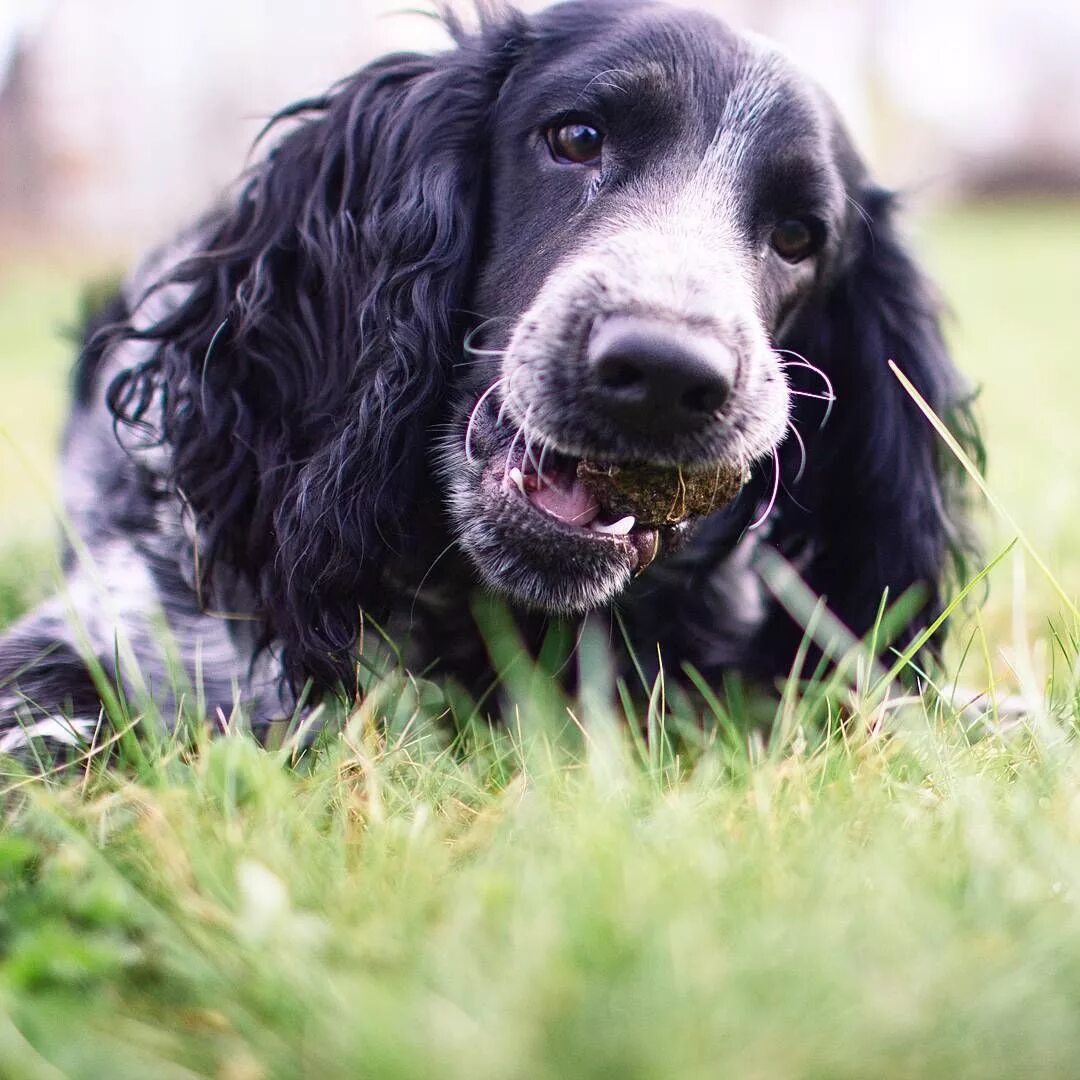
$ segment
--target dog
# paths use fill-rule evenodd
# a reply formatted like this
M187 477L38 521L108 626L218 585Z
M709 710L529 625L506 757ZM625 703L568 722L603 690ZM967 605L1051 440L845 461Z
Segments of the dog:
M149 694L166 712L178 706L177 673L211 709L241 706L256 725L355 686L358 661L378 630L401 642L405 663L480 688L493 672L475 616L478 594L501 596L531 647L550 625L617 619L629 654L716 681L731 670L768 685L788 675L805 631L761 577L759 555L779 556L855 639L871 631L885 597L916 596L898 640L908 642L967 549L965 494L934 432L888 368L891 360L968 445L975 440L965 386L943 346L936 296L897 234L895 197L871 179L827 96L775 48L704 14L637 0L570 0L529 17L509 8L483 14L475 30L448 16L454 47L437 55L392 54L273 118L270 149L216 209L137 268L87 327L63 449L63 499L70 525L64 589L13 626L0 642L0 749L14 751L38 736L61 744L86 739L98 724L105 685Z

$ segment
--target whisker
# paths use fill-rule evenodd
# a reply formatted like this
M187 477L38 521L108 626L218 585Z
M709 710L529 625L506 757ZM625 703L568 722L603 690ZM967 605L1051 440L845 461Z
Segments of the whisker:
M469 356L486 357L500 357L506 355L507 350L503 349L484 349L471 346L467 344L463 344L463 349Z
M510 394L508 393L504 395L504 396L496 418L496 426L499 427L503 424L507 410L510 406Z
M466 461L472 464L473 460L471 448L471 437L473 426L478 412L486 398L498 388L505 380L505 376L499 376L479 398L470 413L466 429L464 443L464 450Z
M790 367L795 366L804 368L816 374L825 385L827 394L835 398L835 391L831 380L824 370L812 363L800 354L792 350L784 349L774 349L779 354L793 356L795 361L781 362L781 367Z
M796 474L792 481L793 484L798 484L804 474L807 462L807 451L805 443L794 422L789 419L788 423L788 427L798 443L800 450L800 464Z
M513 369L507 378L506 392L496 420L496 426L501 426L505 417L505 411L513 405L514 385L513 379L522 372L526 370L523 366L518 366Z
M531 436L526 435L526 444L525 457L529 462L537 474L539 481L539 467L538 460L534 453L534 445Z
M469 316L481 320L481 325L486 325L493 322L500 321L512 321L513 316L490 316L478 311L462 307L455 307L451 309L454 314Z
M523 425L519 425L515 434L509 446L504 464L503 476L504 482L507 478L510 470L510 463L516 446L524 431Z
M538 481L538 485L542 485L543 481L544 472L543 468L546 455L551 447L550 439L545 434L542 439L540 458L537 469Z
M513 321L512 316L484 316L480 313L471 311L464 309L456 309L461 313L482 319L470 332L470 334L478 332L495 323L505 321Z
M771 495L767 505L764 511L756 521L748 527L748 531L753 531L763 525L771 513L775 505L778 495L780 479L780 470L779 457L775 448L772 452L772 456L774 464L774 480Z
M876 250L876 238L874 230L874 222L870 215L862 205L850 195L845 193L845 199L856 211L862 220L867 229L871 242L871 251Z
M833 384L821 369L810 364L799 364L798 367L808 367L824 379L827 392L823 394L814 394L807 390L787 390L795 397L812 397L813 401L826 402L825 413L818 425L819 432L823 428L833 414L833 406L836 402L836 395L833 390Z
M480 357L499 356L505 355L506 349L488 349L482 348L472 345L472 341L474 337L481 329L481 327L476 327L468 332L463 340L462 347L462 351L467 355Z
M833 395L826 395L803 391L790 390L791 395L827 402L827 407L823 417L818 427L819 432L826 425L831 415L833 405L837 398Z
M491 361L483 356L481 356L476 359L458 359L454 361L454 368L460 368L479 366L491 366ZM499 355L503 355L501 352Z
M598 83L623 94L627 93L627 89L608 79L609 76L629 76L633 74L625 69L609 68L595 75L582 89L575 100L575 106L580 98L585 95L594 84Z
M492 317L486 319L467 332L463 340L462 348L465 353L477 356L500 356L505 355L507 349L487 349L474 346L472 342L476 336L493 323L506 319L508 317Z
M414 623L416 606L421 592L427 580L438 564L455 546L457 542L456 539L450 541L443 550L439 553L428 567L415 591L410 609L409 620L409 630L413 629Z
M532 406L529 406L526 411L526 415L523 422L523 429L525 433L525 457L533 466L539 472L537 461L533 454L533 440L529 432L529 423L532 410Z

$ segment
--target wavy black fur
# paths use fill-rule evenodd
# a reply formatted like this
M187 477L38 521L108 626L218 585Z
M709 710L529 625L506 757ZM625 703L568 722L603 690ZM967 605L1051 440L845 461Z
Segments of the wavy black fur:
M330 95L285 109L273 122L299 124L254 172L233 204L207 222L199 249L164 280L192 287L189 296L158 322L130 335L155 343L151 359L119 374L108 390L109 405L121 422L141 422L159 386L168 391L162 436L173 449L173 477L200 521L206 587L219 560L251 577L266 622L262 644L278 641L287 671L301 684L310 676L321 686L349 680L362 607L384 619L386 557L410 548L416 493L432 417L460 348L462 304L474 266L476 209L482 193L487 112L513 55L504 23L475 39L462 37L457 51L438 57L390 56L338 85Z

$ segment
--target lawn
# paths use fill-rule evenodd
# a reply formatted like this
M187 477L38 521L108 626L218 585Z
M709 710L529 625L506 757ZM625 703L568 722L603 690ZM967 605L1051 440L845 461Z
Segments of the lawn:
M80 768L35 781L0 776L7 826L0 834L0 1077L635 1077L1076 1077L1080 1055L1080 771L1078 628L1052 584L1018 548L995 569L986 603L957 613L943 701L910 701L873 685L791 688L762 732L749 731L749 704L723 694L703 718L656 690L640 737L611 711L612 690L598 662L581 702L560 702L519 664L508 681L517 721L501 733L470 726L454 743L431 717L442 708L439 687L391 680L314 752L258 748L238 732L211 741L198 727L162 744L125 739L113 747L122 769ZM950 329L959 363L981 385L992 489L1070 598L1080 594L1080 430L1071 417L1080 381L1080 206L1015 206L960 209L923 220L915 237L956 312ZM0 621L49 584L51 471L70 350L47 331L72 317L81 270L55 269L43 258L0 267ZM948 703L990 683L1027 703L1021 722L1003 732L972 724ZM1015 533L988 514L987 552L999 551ZM852 719L837 723L838 698Z

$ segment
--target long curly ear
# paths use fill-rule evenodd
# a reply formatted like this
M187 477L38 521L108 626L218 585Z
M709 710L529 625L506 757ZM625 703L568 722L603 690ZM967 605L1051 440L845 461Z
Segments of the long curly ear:
M827 424L815 434L822 417L820 402L798 396L794 422L808 439L807 473L785 504L774 542L799 564L808 583L852 630L861 635L871 629L886 587L893 602L913 587L920 590L924 611L938 603L942 583L951 568L962 574L969 541L961 470L888 368L892 359L980 461L981 447L970 412L970 398L942 343L937 297L896 234L893 218L894 197L876 187L860 193L850 227L859 240L854 255L819 303L804 312L782 344L828 373L836 393ZM789 367L796 389L820 395L822 388L808 368Z
M110 404L120 420L146 423L163 401L163 437L172 453L173 481L198 522L204 589L215 583L219 594L237 578L254 590L267 641L279 642L287 672L295 684L312 675L319 689L350 678L361 608L375 612L390 592L383 579L387 559L409 543L412 507L423 470L428 427L452 359L455 323L472 271L488 112L513 58L517 27L506 20L468 38L453 24L459 48L437 56L395 55L371 65L321 98L298 103L274 120L293 127L263 163L255 167L234 202L202 226L192 252L160 284L183 299L153 326L129 329L128 335L156 343L150 360L120 377L110 388Z

